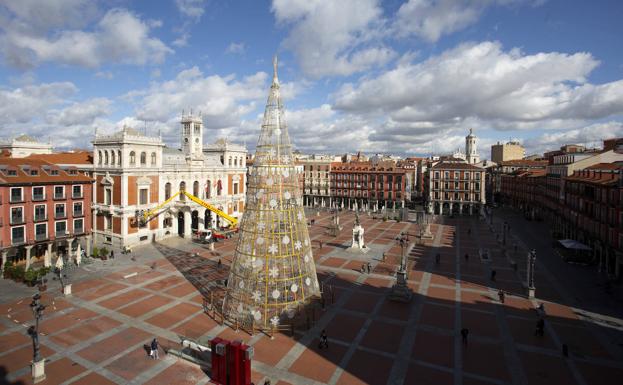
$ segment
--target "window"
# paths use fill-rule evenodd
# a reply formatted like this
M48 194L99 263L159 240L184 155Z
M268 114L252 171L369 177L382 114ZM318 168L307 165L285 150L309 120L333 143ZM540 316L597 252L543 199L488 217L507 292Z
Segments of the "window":
M118 160L117 158L118 164L120 167L122 162L122 157L121 152L119 149L117 153L118 155Z
M98 151L98 165L102 165L103 157L102 151L100 151L102 150Z
M82 216L83 214L83 206L82 202L74 202L73 205L73 216Z
M115 152L113 151L112 150L110 154L111 156L111 165L114 166L116 162L115 161Z
M238 183L234 183L233 186L233 194L238 194Z
M218 180L217 185L217 195L220 196L221 196L222 190L222 184L221 180Z
M104 204L109 205L113 204L112 203L112 191L110 188L106 188L105 191L105 197Z
M210 199L211 197L211 181L209 180L207 180L205 191L206 195L206 199Z
M23 200L23 188L21 187L15 187L10 189L10 202L22 202Z
M156 154L157 153L153 152L151 154L151 165L154 166L156 165Z
M469 190L469 182L464 182L464 190Z
M66 216L65 211L65 204L55 204L55 218L63 218Z
M228 159L228 166L232 166L232 159L230 156Z
M434 182L434 189L439 189L439 182Z
M37 201L44 200L45 198L45 191L44 187L33 187L32 192L32 199L33 201Z
M135 165L136 163L136 156L134 151L131 151L129 155L130 157L130 165Z
M65 197L65 195L64 186L54 186L54 199L64 199Z
M439 199L439 192L435 192L434 194L434 198L437 199Z
M147 161L146 160L146 152L141 152L140 157L140 164L142 165L146 165Z
M35 224L35 240L38 241L44 240L48 238L47 235L47 224L45 223Z
M111 231L112 229L112 217L109 215L105 215L104 218L104 229L108 231Z
M238 164L238 158L236 158L238 157L234 158L234 166L237 166Z
M449 171L445 171L444 173L444 177L445 179L449 179Z
M470 178L470 174L469 172L465 172L464 175L465 179L469 180Z
M148 203L148 189L144 188L141 188L139 191L139 203L140 205L144 205Z
M476 191L480 191L480 182L476 182L475 185L475 189Z
M108 151L105 151L104 154L104 164L107 165L109 164L109 156Z
M468 201L469 199L469 193L465 193L464 196L464 200Z
M10 223L13 224L22 224L24 220L23 213L23 207L12 207L11 210L11 216Z
M170 198L171 196L171 183L166 183L165 186L165 200Z
M30 172L31 177L32 176L36 176L40 174L39 173L38 170L34 169L33 168Z
M475 172L475 179L480 179L480 172Z
M36 221L47 220L46 211L46 205L35 205L34 210L34 220Z
M197 181L196 180L193 184L193 195L197 197L199 196L199 182Z
M454 182L454 187L455 191L457 189L459 189L459 182Z
M13 245L25 243L25 228L24 226L20 226L18 227L13 227L11 230L11 240Z
M84 227L83 225L84 221L81 217L80 219L76 219L75 218L73 227L74 233L75 234L79 234L84 232Z
M459 179L460 177L460 172L454 172L454 177L455 179Z
M55 233L56 237L58 237L63 236L67 234L67 230L66 221L58 221L60 222L55 222Z
M7 170L7 175L10 176L17 176L17 171L15 170Z
M82 198L83 194L82 193L82 186L80 185L74 185L72 188L72 198Z
M459 200L459 194L455 192L454 195L454 200Z

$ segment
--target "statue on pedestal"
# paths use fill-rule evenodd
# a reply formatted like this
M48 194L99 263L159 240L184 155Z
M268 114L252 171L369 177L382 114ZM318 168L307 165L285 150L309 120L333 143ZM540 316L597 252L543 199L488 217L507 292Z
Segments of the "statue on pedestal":
M353 235L351 249L358 249L364 252L368 252L368 248L364 242L364 228L361 226L358 213L356 214L355 219L353 230Z

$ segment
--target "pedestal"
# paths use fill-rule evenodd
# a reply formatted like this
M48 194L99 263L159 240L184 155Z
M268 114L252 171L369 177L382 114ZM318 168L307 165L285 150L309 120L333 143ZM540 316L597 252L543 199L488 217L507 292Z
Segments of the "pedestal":
M528 294L528 298L531 299L535 298L535 288L533 287L529 287L527 288Z
M72 295L72 291L71 284L65 284L63 288L63 293L65 296L69 296Z
M42 359L40 360L35 362L31 362L31 369L33 381L33 383L37 383L42 381L46 379L45 370L45 361L46 360Z
M433 236L430 230L430 224L426 224L424 234L421 236L424 238L433 238Z
M210 251L214 251L215 245L214 247L214 242L210 242L209 245L209 249Z
M387 299L394 301L399 302L409 303L412 298L413 294L411 290L407 284L407 272L400 270L397 273L397 282L393 285Z

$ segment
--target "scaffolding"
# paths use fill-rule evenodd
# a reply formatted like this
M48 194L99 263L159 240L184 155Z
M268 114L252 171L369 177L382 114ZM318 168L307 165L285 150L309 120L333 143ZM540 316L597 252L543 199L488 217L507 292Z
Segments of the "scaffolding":
M294 317L301 306L320 296L320 292L299 184L299 176L294 163L289 135L284 117L284 109L281 102L276 57L273 62L274 74L266 107L253 165L250 170L246 199L245 212L241 221L239 236L228 280L222 310L224 318L241 328L253 330L276 330L285 319Z

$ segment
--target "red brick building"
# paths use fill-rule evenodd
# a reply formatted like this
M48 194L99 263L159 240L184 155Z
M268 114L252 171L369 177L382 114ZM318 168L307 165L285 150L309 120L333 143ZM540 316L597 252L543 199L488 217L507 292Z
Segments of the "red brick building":
M598 262L600 269L605 271L612 276L620 277L623 263L623 255L621 251L623 247L623 214L621 208L623 201L621 174L623 167L623 161L613 163L600 163L575 172L570 176L565 178L565 191L564 206L560 214L563 222L562 231L563 238L571 238L587 244L593 251L594 258Z
M333 207L360 208L366 208L372 210L381 210L385 208L401 208L405 207L406 175L406 170L396 166L395 162L389 161L384 161L374 164L369 161L353 161L349 162L331 162L330 181L331 196L329 204Z
M524 169L518 170L512 173L500 175L500 194L503 198L504 202L523 211L527 219L539 219L539 208L538 204L542 195L542 187L545 183L546 173L546 169Z
M451 161L443 161L436 163L430 167L427 173L426 184L426 201L427 211L432 214L478 214L483 210L486 201L485 196L485 170L480 167L460 161L453 160Z
M93 179L79 172L75 167L62 167L39 159L0 157L0 251L2 258L2 266L9 260L17 264L24 264L28 269L32 263L41 262L48 267L54 255L67 252L76 247L79 241L88 251L92 226L91 205ZM43 258L47 250L49 258Z

